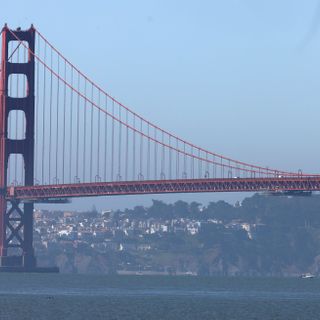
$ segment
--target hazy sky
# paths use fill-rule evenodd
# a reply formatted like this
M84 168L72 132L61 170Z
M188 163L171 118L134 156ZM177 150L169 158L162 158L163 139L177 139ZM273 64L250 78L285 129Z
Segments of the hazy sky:
M320 172L320 51L320 5L318 0L239 0L159 1L148 0L86 1L79 0L33 1L14 0L1 2L0 23L7 22L11 28L19 27L28 28L31 23L82 70L119 100L158 125L207 149L244 161L277 168L296 171L301 168L305 172L316 173ZM149 203L152 197L170 201L180 198L199 201L205 203L212 199L241 199L244 194L230 195L223 194L213 195L190 195L111 198L98 200L98 207L121 207L128 205ZM97 200L87 199L74 202L89 207Z

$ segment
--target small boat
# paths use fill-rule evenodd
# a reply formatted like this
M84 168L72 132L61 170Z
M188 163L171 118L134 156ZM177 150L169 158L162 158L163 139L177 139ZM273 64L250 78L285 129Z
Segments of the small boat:
M301 277L302 279L306 279L315 278L315 275L314 275L310 273L304 273L306 274L302 274Z

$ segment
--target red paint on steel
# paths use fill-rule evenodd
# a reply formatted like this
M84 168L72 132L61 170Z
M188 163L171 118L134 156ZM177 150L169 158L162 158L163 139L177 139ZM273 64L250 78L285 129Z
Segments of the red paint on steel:
M1 92L0 117L0 187L3 191L0 196L0 258L1 266L11 267L17 264L26 268L31 268L35 267L35 262L33 246L33 203L27 203L20 205L18 199L12 199L8 202L5 196L5 192L7 188L8 161L10 154L21 154L24 161L24 176L25 186L32 186L34 178L34 111L35 89L34 85L35 71L34 57L30 52L35 50L35 29L31 26L30 30L22 31L21 29L13 31L6 26L2 29ZM24 113L26 121L25 139L17 139L9 138L8 133L8 124L9 112L16 110ZM28 44L29 51L27 62L19 63L10 61L8 57L9 42L18 39L25 46ZM22 74L26 76L27 84L23 97L17 97L9 96L8 85L9 75ZM20 256L16 256L16 247L21 249ZM10 248L14 248L10 256L8 252Z
M6 157L7 159L6 150L6 113L7 115L6 100L7 83L6 74L6 63L8 55L6 43L7 43L7 27L5 26L2 31L2 41L1 64L0 94L0 188L2 192L0 194L0 256L6 255L7 251L5 245L6 232L5 223L6 201L5 197L6 181Z

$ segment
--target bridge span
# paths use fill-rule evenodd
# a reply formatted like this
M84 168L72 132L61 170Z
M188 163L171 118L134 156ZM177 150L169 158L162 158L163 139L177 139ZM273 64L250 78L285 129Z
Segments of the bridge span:
M297 192L320 191L320 176L296 176L298 177L264 178L256 178L194 179L141 181L86 183L36 186L27 186L9 187L6 194L7 200L14 199L21 201L27 200L30 201L38 201L42 199L69 198L97 196L139 195L152 194L181 193L227 192L290 192L288 191Z
M32 271L37 267L33 244L33 222L34 202L51 202L77 197L211 192L263 192L279 195L301 195L320 190L320 176L287 171L249 163L225 156L196 145L154 124L124 105L98 85L66 58L32 25L28 30L11 29L6 24L2 30L2 42L0 75L0 270ZM221 133L216 139L224 139Z

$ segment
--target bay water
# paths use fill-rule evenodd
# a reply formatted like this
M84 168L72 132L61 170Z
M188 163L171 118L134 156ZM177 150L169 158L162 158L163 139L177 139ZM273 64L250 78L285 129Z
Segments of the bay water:
M305 320L320 319L320 279L276 278L213 277L161 276L133 276L89 275L61 274L22 274L0 273L0 320L39 319L53 320L60 319L88 319L92 320L97 319L115 320L120 319L173 319L178 320L199 319L203 320L210 319L233 319L238 320L247 319L272 320L276 319Z

